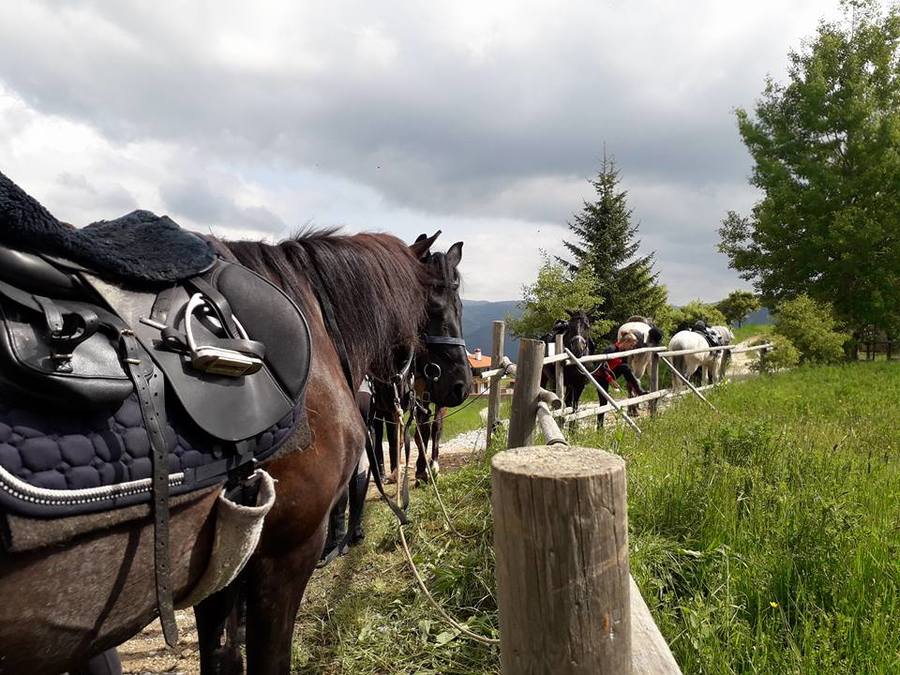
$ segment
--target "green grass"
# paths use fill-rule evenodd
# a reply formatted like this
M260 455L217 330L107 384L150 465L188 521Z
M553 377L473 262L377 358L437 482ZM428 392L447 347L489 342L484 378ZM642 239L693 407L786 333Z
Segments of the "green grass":
M631 570L684 673L900 673L900 443L896 429L900 413L900 368L884 362L801 369L773 377L759 377L712 392L719 415L686 398L654 420L645 420L641 439L622 429L587 434L571 442L618 451L628 462ZM367 542L317 576L299 620L294 666L301 672L343 673L489 673L499 671L497 650L454 636L420 595L397 547L396 528L383 507L369 509ZM477 537L464 541L448 533L430 489L413 492L411 546L431 589L448 610L482 633L493 634L497 625L490 526L489 475L486 460L441 478L441 489L456 528Z
M733 330L735 344L756 336L764 336L772 333L774 326L773 324L746 324Z

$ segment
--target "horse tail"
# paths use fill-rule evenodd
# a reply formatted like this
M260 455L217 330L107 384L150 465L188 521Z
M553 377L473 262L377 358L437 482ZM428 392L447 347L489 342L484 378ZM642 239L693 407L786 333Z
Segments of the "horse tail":
M677 355L672 358L673 366L679 373L684 374L686 369L685 359L685 355Z

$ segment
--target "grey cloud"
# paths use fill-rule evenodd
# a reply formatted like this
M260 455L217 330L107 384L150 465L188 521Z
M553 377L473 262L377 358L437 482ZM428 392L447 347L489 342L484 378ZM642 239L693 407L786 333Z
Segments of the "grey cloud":
M651 43L660 38L660 30L630 35L616 34L617 13L582 4L569 5L569 17L543 27L535 49L496 48L484 62L460 63L460 53L441 46L439 30L422 14L403 6L409 26L383 19L390 14L362 4L344 19L352 26L380 25L399 51L396 61L382 71L351 57L360 40L358 33L341 29L340 20L320 15L323 37L301 28L302 12L297 12L297 52L322 52L327 68L303 68L290 65L253 69L222 61L205 50L204 27L168 20L164 13L119 3L87 3L39 17L31 27L0 20L0 77L41 110L73 116L98 126L109 136L124 141L139 138L168 139L211 156L243 161L285 161L295 166L314 165L376 188L397 204L446 213L477 212L489 205L497 214L541 220L548 212L497 201L497 195L515 184L546 175L589 175L596 169L603 142L638 175L659 179L706 181L746 174L747 159L737 139L731 108L762 87L753 35L721 49L704 85L696 73L683 73L686 83L668 80L665 48ZM617 49L638 62L628 67L610 61ZM65 30L76 20L82 32Z
M97 185L87 179L84 175L64 172L57 176L53 185L47 193L47 198L50 203L57 203L66 204L69 209L89 211L104 213L106 219L112 219L138 208L137 200L124 186L114 183ZM81 226L87 223L74 223Z
M287 228L283 219L268 208L257 206L245 206L238 204L230 194L229 186L224 185L214 186L208 179L201 177L192 177L167 183L159 189L165 207L171 210L174 218L184 216L202 226L212 227L216 226L275 234L283 233Z

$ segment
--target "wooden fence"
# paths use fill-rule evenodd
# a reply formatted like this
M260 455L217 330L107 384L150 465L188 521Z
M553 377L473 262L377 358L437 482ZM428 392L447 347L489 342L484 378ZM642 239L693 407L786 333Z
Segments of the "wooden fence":
M562 366L574 359L570 352L544 358L545 345L541 341L521 340L517 365L502 357L504 323L494 322L494 357L498 367L483 374L492 379L487 428L490 437L499 423L499 381L506 376L516 376L506 450L492 459L492 500L500 622L501 660L503 673L626 673L673 674L681 672L629 573L625 465L621 458L594 448L569 447L556 418L572 420L584 415L563 410L562 397L539 386L543 366L554 364L558 391L564 391ZM641 353L652 353L649 394L595 406L588 415L649 401L653 413L659 400L674 393L659 387L659 364L664 363L679 377L668 357L726 349L718 348L669 352L663 346L583 357L574 361L586 364ZM546 445L533 445L534 429L540 429ZM732 351L767 350L769 344ZM700 389L687 382L690 391L703 398Z
M900 343L892 340L871 340L863 343L863 349L861 351L864 355L865 360L875 360L877 354L881 353L885 354L886 360L891 360L895 358L900 358Z

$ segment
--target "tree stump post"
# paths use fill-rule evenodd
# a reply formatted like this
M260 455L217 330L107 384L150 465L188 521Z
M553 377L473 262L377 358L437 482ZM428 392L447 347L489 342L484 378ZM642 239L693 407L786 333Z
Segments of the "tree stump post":
M513 396L507 444L507 448L523 447L531 443L536 421L536 404L538 391L540 387L540 378L545 346L544 342L539 340L521 339L517 363L516 383Z
M489 396L487 426L487 442L488 444L499 423L500 415L502 373L491 378ZM493 321L491 369L498 368L501 360L504 355L505 329L505 322L501 320Z
M500 453L492 459L492 497L500 626L502 672L506 675L538 673L569 674L631 673L632 660L625 465L620 457L591 448L537 446L517 448Z

